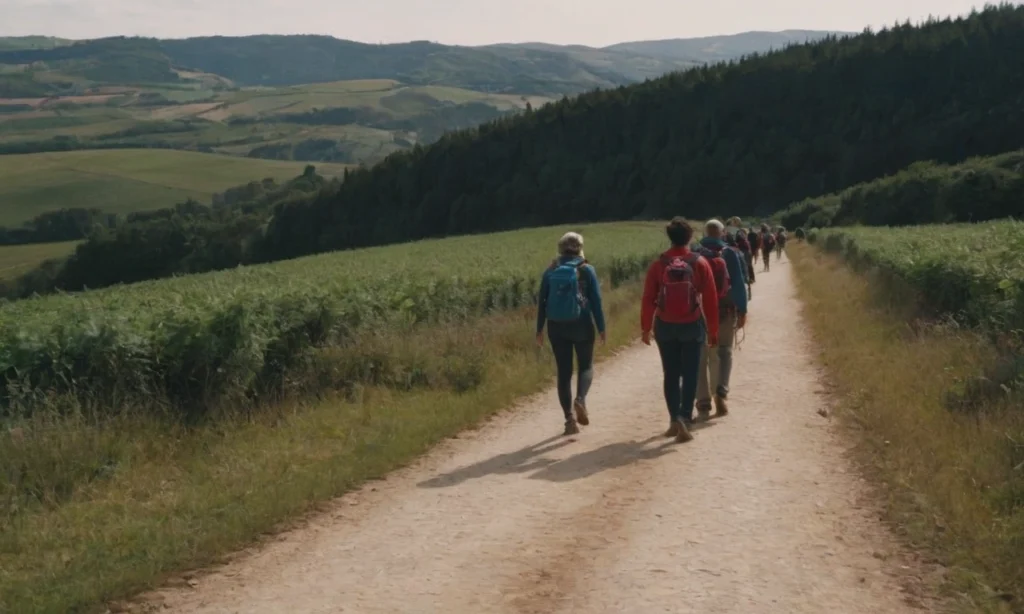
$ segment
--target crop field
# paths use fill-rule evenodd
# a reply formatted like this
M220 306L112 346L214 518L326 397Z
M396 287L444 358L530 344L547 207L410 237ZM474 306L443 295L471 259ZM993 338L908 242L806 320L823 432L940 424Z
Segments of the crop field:
M213 194L238 185L268 177L280 180L289 179L301 174L305 164L300 162L260 160L181 151L153 150L104 150L33 154L0 157L0 225L17 226L43 212L72 207L96 208L113 213L141 211L171 206L188 198L207 202ZM329 177L343 173L343 165L316 163L318 172Z
M1000 221L987 223L886 228L857 227L814 231L809 238L829 251L838 252L854 263L877 268L894 278L902 281L919 293L927 307L939 313L952 315L971 325L983 325L1003 330L1024 328L1024 227L1024 223L1017 221Z
M78 242L73 240L68 242L35 244L0 246L0 282L12 280L38 266L45 260L61 258L69 255L74 249Z
M0 306L0 371L5 379L2 402L8 410L26 412L51 394L70 395L106 406L118 399L165 396L171 405L193 407L221 399L254 398L271 387L313 347L343 346L370 329L403 327L432 322L459 321L480 314L532 304L540 273L551 260L557 238L568 228L543 228L496 234L428 241L315 256L297 260L82 293L25 300ZM601 276L613 285L639 275L665 242L658 224L624 223L580 227Z

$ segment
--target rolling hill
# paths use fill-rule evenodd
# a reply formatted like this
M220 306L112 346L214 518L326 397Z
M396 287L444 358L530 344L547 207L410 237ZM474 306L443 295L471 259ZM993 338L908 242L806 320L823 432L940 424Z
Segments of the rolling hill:
M671 58L622 50L534 43L460 47L421 42L390 45L369 45L322 36L211 37L170 40L119 37L78 42L42 37L0 39L0 153L14 154L131 147L176 149L273 159L372 164L399 150L432 143L448 131L471 127L532 106L536 108L562 95L638 82L752 49L775 43L769 34L727 36L728 43L694 45L694 52ZM807 32L806 39L827 34Z
M67 45L40 37L14 40L7 49L0 45L0 65L31 68L22 70L55 93L86 81L109 84L176 83L183 81L179 69L212 74L239 85L281 86L346 80L391 79L413 85L443 85L489 92L511 92L519 94L558 95L632 83L703 63L731 59L757 51L765 51L788 42L812 40L826 36L828 32L792 31L781 33L749 33L709 39L627 43L602 49L534 43L463 47L420 41L399 44L375 45L311 35L263 35L240 37L204 37L168 40L120 37L77 42ZM0 81L0 97L13 87L14 76L26 76L10 69Z
M0 226L17 226L39 214L64 208L95 208L112 213L126 213L170 207L189 198L207 202L213 194L234 186L267 177L279 180L289 179L302 173L305 164L300 163L249 159L189 152L158 150L105 150L6 156L0 166ZM342 165L318 165L318 172L326 176L336 176L344 170Z
M305 253L431 237L558 223L686 215L695 218L748 213L769 214L801 199L837 191L896 171L921 159L952 163L973 155L992 155L1019 148L1024 126L1024 73L1017 58L1024 57L1024 6L1002 5L959 19L891 29L794 47L737 63L696 68L630 87L590 93L443 138L433 146L393 155L374 168L352 172L336 193L277 211L268 231L267 258L287 258Z

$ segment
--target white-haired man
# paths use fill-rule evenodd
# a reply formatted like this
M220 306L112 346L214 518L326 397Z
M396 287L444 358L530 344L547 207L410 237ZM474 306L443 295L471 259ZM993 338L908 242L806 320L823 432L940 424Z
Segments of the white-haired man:
M732 367L732 352L736 331L744 327L746 322L748 302L745 256L736 248L727 244L724 239L725 227L721 221L713 218L705 224L705 237L700 241L698 252L709 262L714 273L718 296L719 318L719 342L717 348L704 348L701 354L696 406L700 419L707 419L710 415L713 397L717 415L722 417L728 413L727 400Z

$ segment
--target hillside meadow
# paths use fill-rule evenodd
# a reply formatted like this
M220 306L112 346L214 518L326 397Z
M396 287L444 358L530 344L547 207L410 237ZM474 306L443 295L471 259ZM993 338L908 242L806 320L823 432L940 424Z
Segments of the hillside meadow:
M79 611L159 583L172 571L207 564L320 502L408 461L439 440L469 426L551 381L554 364L547 350L538 351L533 340L535 294L541 271L553 259L556 240L569 227L553 227L342 252L294 261L82 293L33 299L0 306L0 370L5 376L0 461L0 609L21 612ZM602 279L610 336L602 356L635 339L640 286L635 282L666 242L661 224L621 223L574 227L586 237L587 252ZM552 432L560 432L562 418L553 407Z
M190 198L208 203L213 194L234 186L268 177L283 181L302 174L305 163L261 160L189 152L152 149L135 150L125 149L0 156L0 226L17 226L42 213L63 208L95 208L112 213L127 213L171 207ZM344 165L318 164L317 171L327 177L341 175Z
M47 260L63 258L71 254L78 243L76 240L67 242L0 246L0 282L11 281L37 267L43 262Z

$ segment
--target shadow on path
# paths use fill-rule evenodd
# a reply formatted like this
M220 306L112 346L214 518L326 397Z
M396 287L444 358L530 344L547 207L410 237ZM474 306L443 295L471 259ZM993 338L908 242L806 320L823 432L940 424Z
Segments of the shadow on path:
M570 444L573 440L559 436L554 436L514 452L499 455L478 463L466 466L419 483L418 488L441 488L454 486L471 479L475 479L494 474L526 473L550 465L558 461L539 457Z
M549 464L530 476L530 479L540 479L555 482L569 482L590 477L600 472L626 466L641 461L652 460L673 452L678 445L673 440L655 436L642 441L637 441L613 443L575 455L560 461ZM656 441L664 441L660 446L647 447Z

